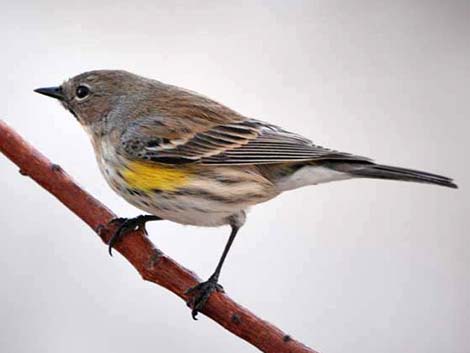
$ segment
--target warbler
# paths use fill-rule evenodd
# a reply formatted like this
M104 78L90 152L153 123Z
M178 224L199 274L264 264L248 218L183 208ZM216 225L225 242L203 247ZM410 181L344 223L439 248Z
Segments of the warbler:
M314 144L308 139L269 123L247 117L217 102L195 92L123 71L109 70L98 70L79 74L56 87L40 88L35 92L58 99L66 109L70 111L84 128L90 137L101 172L112 189L130 203L149 214L121 221L120 227L109 243L110 252L114 243L130 230L140 227L144 228L146 222L165 219L182 224L211 227L226 225L231 227L230 236L214 272L207 280L188 290L194 319L211 294L222 289L218 282L223 263L240 228L245 222L247 209L251 206L270 200L285 191L327 182L355 178L374 178L418 182L458 188L450 178L420 171L378 164L368 158L325 148Z

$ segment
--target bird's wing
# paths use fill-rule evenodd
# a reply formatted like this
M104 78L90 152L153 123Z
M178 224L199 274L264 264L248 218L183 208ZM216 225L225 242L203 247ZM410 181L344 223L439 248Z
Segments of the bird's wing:
M127 153L134 157L155 162L172 164L191 163L196 163L215 165L238 165L271 164L285 162L329 160L343 160L370 161L367 158L328 149L314 144L309 140L299 135L284 130L276 126L252 119L247 119L238 121L210 126L203 130L195 133L189 133L180 138L172 139L155 136L149 136L147 127L146 136L143 140L138 123L122 135L121 144Z

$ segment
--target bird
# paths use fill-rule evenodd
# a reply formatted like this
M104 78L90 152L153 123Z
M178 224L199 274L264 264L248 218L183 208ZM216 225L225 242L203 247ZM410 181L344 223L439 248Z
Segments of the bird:
M358 178L384 179L433 184L453 188L458 188L451 178L416 170L379 164L369 158L319 146L307 138L270 123L245 116L199 93L120 70L94 70L77 75L63 82L60 86L39 88L35 92L57 99L78 121L90 137L100 171L112 189L131 204L146 213L137 217L115 219L120 225L109 241L109 250L129 232L137 228L144 228L149 221L169 220L180 224L206 227L231 226L230 235L215 270L208 279L187 290L192 316L195 320L213 292L224 290L218 282L225 259L238 232L245 222L247 208L272 199L284 192L306 186L335 181Z

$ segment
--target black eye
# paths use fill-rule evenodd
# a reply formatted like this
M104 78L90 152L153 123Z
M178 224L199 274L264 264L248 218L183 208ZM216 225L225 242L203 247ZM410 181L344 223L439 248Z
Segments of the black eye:
M89 95L90 91L88 87L81 85L77 87L76 92L76 96L81 99L87 97L85 96Z

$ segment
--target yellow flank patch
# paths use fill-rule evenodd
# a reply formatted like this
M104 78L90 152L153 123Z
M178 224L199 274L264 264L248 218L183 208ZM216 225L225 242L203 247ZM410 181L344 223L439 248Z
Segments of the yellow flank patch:
M128 164L126 169L122 172L123 177L129 186L134 189L148 191L157 189L164 191L173 191L186 184L190 176L190 172L189 168L178 168L161 164L142 162L137 162L133 161Z

